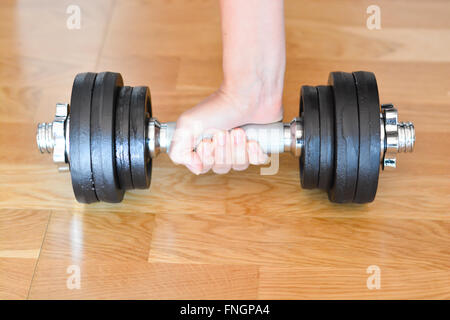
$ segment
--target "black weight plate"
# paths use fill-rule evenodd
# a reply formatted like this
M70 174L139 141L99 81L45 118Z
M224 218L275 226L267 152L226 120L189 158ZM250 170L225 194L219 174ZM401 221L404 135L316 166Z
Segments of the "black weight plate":
M129 128L131 95L132 87L126 86L120 89L116 106L115 134L116 167L120 188L126 190L133 188L131 173L131 166L129 142L130 131Z
M331 186L333 180L334 166L334 102L332 88L329 86L318 86L317 88L319 100L320 136L320 159L319 180L318 187L321 189L328 190Z
M357 95L353 75L349 73L339 72L332 72L329 76L329 85L333 86L333 93L335 104L335 159L333 184L328 193L329 199L333 202L341 203L352 202L354 197L358 171L359 145L359 128Z
M90 118L92 93L94 84L96 77L96 73L81 73L76 76L73 84L71 97L70 112L70 122L69 126L70 132L70 168L72 184L76 200L82 203L90 203L98 201L95 190L92 174L91 161L90 142L91 136L90 129L91 123Z
M357 91L359 114L359 133L360 138L359 149L359 168L355 195L353 201L357 203L365 203L373 201L376 194L378 183L380 159L380 107L377 83L374 73L369 72L360 71L352 73L353 75Z
M303 86L301 89L300 106L300 115L303 119L304 141L304 146L299 160L301 184L304 189L312 189L317 187L319 178L320 145L320 128L318 98L317 88L309 86Z
M115 119L115 107L117 100L118 91L123 85L123 81L121 75L117 73L107 72L102 72L97 75L94 87L92 102L91 117L91 149L93 174L97 197L101 201L116 203L122 201L124 194L124 190L120 188L116 170L115 159L115 141L114 137L115 133L114 125Z
M132 181L135 188L145 189L149 187L150 183L152 166L152 162L146 146L146 136L148 120L151 116L151 107L150 92L148 87L133 87L131 96L130 115L130 144L131 166Z

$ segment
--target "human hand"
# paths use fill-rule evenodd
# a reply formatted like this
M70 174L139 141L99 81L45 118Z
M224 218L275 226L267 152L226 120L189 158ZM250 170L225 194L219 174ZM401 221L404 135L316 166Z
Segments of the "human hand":
M222 174L227 173L231 169L240 171L248 168L249 164L258 165L266 163L269 157L263 152L256 141L247 141L246 135L243 129L237 127L247 123L269 123L281 120L282 116L281 96L275 100L263 94L257 86L253 86L248 91L242 90L242 85L238 93L223 87L196 106L182 114L178 120L177 125L170 148L169 155L173 162L185 165L195 174L207 173L211 168L215 173ZM258 94L254 93L255 89L261 92ZM205 135L211 138L201 139Z
M223 50L223 83L217 91L194 107L182 114L178 120L169 153L170 158L176 163L185 165L196 174L204 173L211 169L217 173L226 173L232 168L236 170L244 170L248 165L265 163L268 159L255 141L247 141L242 129L232 129L248 123L262 124L280 121L283 115L282 99L285 65L285 46L283 1L261 0L221 0L221 11ZM212 134L213 138L204 140L197 145L198 136Z

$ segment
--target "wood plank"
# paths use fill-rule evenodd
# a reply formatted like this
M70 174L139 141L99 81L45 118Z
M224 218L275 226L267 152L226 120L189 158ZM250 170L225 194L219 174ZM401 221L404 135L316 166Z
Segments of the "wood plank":
M20 62L19 58L26 57L49 62L57 61L61 63L76 64L91 62L95 65L111 15L113 7L113 0L101 0L93 2L88 0L81 0L76 2L53 0L44 0L37 2L32 0L16 1L2 1L1 14L3 27L0 31L0 41L1 47L9 48L0 52L1 57L8 57L16 59ZM67 11L70 5L77 5L80 10L80 29L70 29L66 26L70 15ZM15 77L14 82L19 81L18 77ZM28 70L21 70L26 74Z
M450 221L422 220L371 219L356 215L352 218L326 218L322 219L280 215L264 216L204 215L161 215L156 217L149 258L149 262L222 264L229 262L244 264L307 267L347 268L352 267L365 268L372 264L388 266L393 269L421 268L425 270L436 269L448 271L450 266Z
M0 210L0 299L23 299L27 298L35 268L43 241L50 215L50 211L45 211L29 210L25 211L19 210Z
M221 38L219 5L218 1L191 1L187 2L179 1L149 0L151 1L117 1L102 54L102 58L114 58L126 56L131 58L155 56L178 57L198 57L200 52L203 57L216 58L221 58ZM138 68L144 74L152 71Z
M210 215L227 213L237 215L277 215L311 217L383 217L391 219L405 219L412 218L449 220L448 175L422 175L419 182L415 176L404 177L405 173L392 173L392 177L381 178L377 198L373 203L364 205L341 205L330 203L325 192L318 190L302 190L299 185L298 169L294 159L285 159L279 173L274 176L260 176L258 167L250 169L245 173L232 173L220 178L211 174L200 177L192 176L183 168L172 169L161 167L154 168L153 182L150 190L135 190L127 193L123 202L119 204L96 203L88 206L78 203L74 200L69 174L57 174L53 165L48 168L33 166L21 166L20 170L34 171L36 184L26 176L18 177L14 167L2 165L0 177L4 182L0 187L0 204L2 208L43 209L73 210L77 212L138 212L180 214L194 214L201 212Z
M32 279L34 273L36 260L34 259L12 258L5 259L0 257L0 300L10 300L27 299Z
M129 212L125 213L114 213L106 211L99 213L84 212L80 213L65 211L53 211L51 220L47 228L46 240L42 248L40 260L53 259L69 260L74 264L78 264L84 259L91 261L103 261L103 260L132 262L147 261L154 221L154 215Z
M31 250L40 249L42 243L43 237L49 218L50 212L48 211L29 210L25 211L21 210L0 210L0 251L15 250Z
M73 263L64 259L42 259L39 264L31 290L30 299L257 299L258 269L253 266L236 266L222 265L218 266L173 264L150 264L146 262L134 262L104 260L93 263L89 260L84 260L79 264L81 277L80 289L68 289L66 283L68 278L71 274L67 273L67 267Z
M404 299L449 299L450 293L448 289L450 285L450 279L448 271L442 270L427 270L417 269L409 265L407 269L390 269L389 266L380 265L380 288L368 290L367 279L371 274L366 273L367 268L326 268L322 267L306 268L289 268L269 267L265 266L260 269L259 299L396 299L400 297Z
M256 298L258 268L254 266L242 266L224 265L220 266L165 264L151 264L147 262L154 229L154 215L138 213L75 213L54 211L48 228L46 238L36 270L30 294L30 299L59 299L63 298L114 299L160 299L221 298L225 297ZM73 265L79 266L81 274L81 289L68 289L66 282L71 274L67 272L67 268Z
M0 17L5 19L7 27L0 29L0 47L8 50L0 50L0 98L3 102L0 106L0 122L25 123L29 125L38 121L53 120L56 102L70 102L70 93L74 77L77 73L95 70L103 43L112 10L112 0L91 1L87 0L76 1L80 9L81 29L67 29L67 20L70 15L65 12L69 6L75 4L69 1L47 0L37 2L32 0L18 1L12 1L2 2Z
M379 6L381 10L382 27L416 29L440 29L450 27L450 23L446 14L448 7L446 0L425 1L421 0L398 0L394 1L386 0L380 0L375 3L369 0L354 1L352 0L344 0L340 1L328 0L311 1L305 0L295 0L291 1L285 1L285 17L288 23L293 20L296 21L302 20L311 21L320 21L331 25L342 26L365 26L367 17L366 10L368 6L375 4Z

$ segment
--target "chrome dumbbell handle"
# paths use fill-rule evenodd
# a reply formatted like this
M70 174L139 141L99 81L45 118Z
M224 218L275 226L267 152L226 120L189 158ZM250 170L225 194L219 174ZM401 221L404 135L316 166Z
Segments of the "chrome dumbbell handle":
M258 142L264 152L271 154L289 152L297 157L301 155L304 143L303 118L295 118L289 123L278 122L267 124L249 124L241 127L246 133L247 139ZM410 122L398 122L398 111L390 103L381 106L380 121L380 163L383 168L396 168L396 154L402 152L412 152L415 144L415 134L414 125ZM70 168L66 165L70 162L69 156L70 136L69 127L70 113L69 104L57 103L55 118L53 122L39 124L36 137L39 150L43 153L53 153L53 161L57 164L60 171L66 171ZM175 122L160 123L157 119L151 118L148 123L147 141L148 151L152 158L156 157L159 153L168 153L176 126Z
M289 123L278 122L267 124L248 124L240 127L246 132L247 139L258 142L263 151L270 154L277 154L285 152L290 152L295 156L300 156L303 144L303 123L301 118L295 118ZM152 158L156 157L159 153L166 153L170 150L170 146L172 141L176 126L176 122L160 123L156 118L151 118L148 124L148 138L147 143L150 154ZM210 136L201 136L199 140L206 138L210 138Z
M249 124L241 127L246 133L248 140L252 140L258 142L264 152L270 154L276 154L288 152L297 157L301 155L304 143L303 119L300 117L294 119L289 123L278 122L267 124ZM399 122L397 109L391 104L387 104L381 106L380 121L380 163L383 168L396 168L396 154L403 152L412 152L415 144L415 132L414 125L410 122ZM153 118L149 120L148 129L148 139L147 143L150 154L153 159L160 153L166 153L170 150L170 146L176 126L176 122L160 123L157 119ZM203 138L208 137L200 137L199 141Z

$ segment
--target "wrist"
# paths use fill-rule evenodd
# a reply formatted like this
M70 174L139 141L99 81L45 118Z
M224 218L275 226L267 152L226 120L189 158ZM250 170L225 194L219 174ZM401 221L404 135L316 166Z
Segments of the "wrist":
M263 77L255 75L246 75L238 78L232 77L225 78L218 92L226 98L235 109L248 121L258 121L261 117L261 122L268 118L280 118L273 121L281 120L283 112L282 102L284 74L273 77Z

